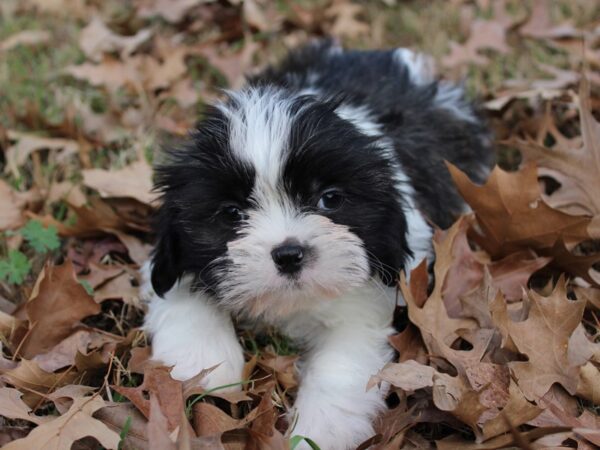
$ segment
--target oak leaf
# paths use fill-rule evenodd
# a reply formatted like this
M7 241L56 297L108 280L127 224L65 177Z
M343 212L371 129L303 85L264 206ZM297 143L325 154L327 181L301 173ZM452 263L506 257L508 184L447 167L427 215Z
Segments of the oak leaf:
M72 406L66 413L51 421L42 424L31 431L27 437L16 440L3 447L4 450L22 450L41 449L70 450L75 441L88 436L95 438L105 449L116 450L120 441L119 434L111 430L101 422L91 416L94 412L105 406L104 400L97 396L76 398Z
M537 173L534 165L528 165L518 172L508 173L496 166L484 186L476 186L462 171L448 163L449 170L460 193L475 213L481 232L473 233L473 239L493 257L502 257L514 252L529 248L535 250L552 248L559 239L570 245L589 239L587 228L590 222L589 217L573 216L552 208L541 197L541 193L537 179Z
M24 393L22 398L25 403L31 407L37 406L39 402L46 399L47 394L63 386L71 384L79 376L74 370L67 370L63 372L53 373L46 372L40 368L36 362L22 359L15 368L3 370L0 379L5 382L12 385Z
M82 29L79 39L79 46L88 58L96 62L100 62L104 53L120 52L121 57L126 57L133 53L137 48L149 39L152 35L152 30L147 28L138 31L135 35L129 36L122 36L115 33L107 27L105 23L98 17L94 17L88 25Z
M544 297L534 291L529 291L530 308L528 316L524 321L516 322L506 318L504 325L509 335L519 352L527 356L528 361L514 361L508 363L515 376L519 386L528 399L534 401L538 400L545 395L554 383L560 383L571 395L576 393L580 368L581 364L574 364L569 359L569 340L581 322L585 305L585 300L570 301L567 297L565 279L561 278L549 297Z
M29 206L36 203L42 198L36 189L32 189L26 192L20 192L13 189L4 180L0 180L0 231L18 228L24 224L26 220L24 212Z
M41 280L37 294L26 305L27 315L30 323L29 332L21 346L21 355L29 359L41 353L45 353L73 333L77 325L83 318L100 313L100 307L87 292L75 277L73 264L69 260L61 266L47 265L40 275Z
M82 171L83 177L83 184L98 191L102 197L128 197L133 198L144 204L152 204L158 196L152 192L152 167L143 159L117 170L91 169L86 169Z
M521 151L525 161L535 161L540 168L539 173L554 179L562 185L546 199L549 204L562 211L569 213L585 214L591 216L600 216L600 198L597 194L600 190L600 125L592 114L589 82L586 77L582 75L579 92L579 112L581 131L583 143L580 149L569 148L565 145L557 145L550 149L533 142L520 142L518 147ZM591 238L600 238L600 228L589 227Z
M50 417L31 414L31 410L21 399L22 393L15 388L2 387L0 390L0 416L10 419L19 419L28 421L39 425L50 420Z
M143 383L139 386L133 387L113 386L113 389L128 398L142 413L148 419L150 415L150 403L148 396L151 394L156 396L162 412L167 417L169 431L173 431L178 426L182 425L181 420L181 413L184 409L184 402L181 382L171 379L168 368L163 367L154 367L145 371Z

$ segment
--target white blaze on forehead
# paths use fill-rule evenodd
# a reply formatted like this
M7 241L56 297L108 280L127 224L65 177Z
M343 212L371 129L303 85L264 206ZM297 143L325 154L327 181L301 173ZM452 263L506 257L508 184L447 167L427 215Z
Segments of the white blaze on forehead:
M292 108L294 99L280 89L264 88L250 88L242 91L229 93L230 103L221 103L218 107L226 116L229 121L229 137L232 150L239 158L251 164L256 171L257 181L275 187L278 181L288 145L293 118Z

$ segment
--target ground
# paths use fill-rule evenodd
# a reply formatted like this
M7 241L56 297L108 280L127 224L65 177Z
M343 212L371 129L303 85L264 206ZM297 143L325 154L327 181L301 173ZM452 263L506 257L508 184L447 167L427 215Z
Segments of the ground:
M274 331L256 335L240 333L248 358L240 394L202 391L200 377L183 384L170 378L168 370L148 363L149 345L141 329L144 306L140 301L138 268L148 257L152 238L148 224L157 197L150 192L153 162L160 158L160 146L181 139L222 87L239 87L245 74L281 57L287 50L316 37L333 36L347 46L360 48L407 47L434 55L441 77L462 80L494 130L498 164L485 187L473 186L456 168L449 168L461 193L473 211L436 236L435 286L429 288L424 264L400 288L409 306L398 310L400 332L390 339L400 356L371 380L391 383L390 409L377 423L378 434L369 442L382 449L598 448L599 442L600 350L598 341L600 205L600 4L593 0L449 0L445 1L255 0L2 0L0 7L0 391L0 443L8 449L55 448L59 449L294 448L304 437L287 435L284 414L293 401L297 384L294 366L296 348Z

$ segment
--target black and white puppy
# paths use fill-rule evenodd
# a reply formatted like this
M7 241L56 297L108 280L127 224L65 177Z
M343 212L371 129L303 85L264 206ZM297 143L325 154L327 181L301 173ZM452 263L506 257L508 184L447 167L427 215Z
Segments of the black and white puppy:
M346 51L331 43L321 42L293 52L280 66L267 69L210 109L183 147L169 151L167 162L156 169L157 185L163 196L155 228L157 240L151 264L147 269L154 291L144 327L152 337L153 358L173 367L172 376L188 380L202 370L220 364L205 379L208 388L240 382L244 358L230 316L277 326L305 349L300 369L301 383L290 422L295 425L291 433L311 437L323 450L350 449L373 435L372 421L384 406L384 389L366 389L367 381L394 356L388 342L397 295L395 287L400 270L408 272L431 253L432 224L445 228L465 209L452 184L443 160L451 161L477 181L485 179L491 158L489 133L458 85L435 80L430 59L406 49L383 51Z

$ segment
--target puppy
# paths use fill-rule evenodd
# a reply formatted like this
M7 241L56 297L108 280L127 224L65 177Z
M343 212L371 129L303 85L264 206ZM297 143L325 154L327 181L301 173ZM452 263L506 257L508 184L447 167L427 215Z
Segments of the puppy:
M373 435L373 420L384 407L384 389L366 389L368 379L393 358L393 352L387 342L397 298L396 285L400 271L408 272L425 258L431 259L432 223L445 229L465 207L453 186L443 160L451 161L478 182L483 182L491 162L490 135L460 86L435 80L430 59L406 49L383 51L347 51L329 42L319 42L292 53L280 66L268 68L248 81L247 86L209 109L184 146L169 150L166 162L156 168L156 187L163 195L155 226L157 239L149 271L154 292L144 326L152 338L153 358L173 367L172 376L183 381L212 366L218 365L205 379L207 389L241 381L244 356L230 317L274 325L300 345L304 350L299 368L301 383L290 419L291 434L310 437L324 450L350 450Z

